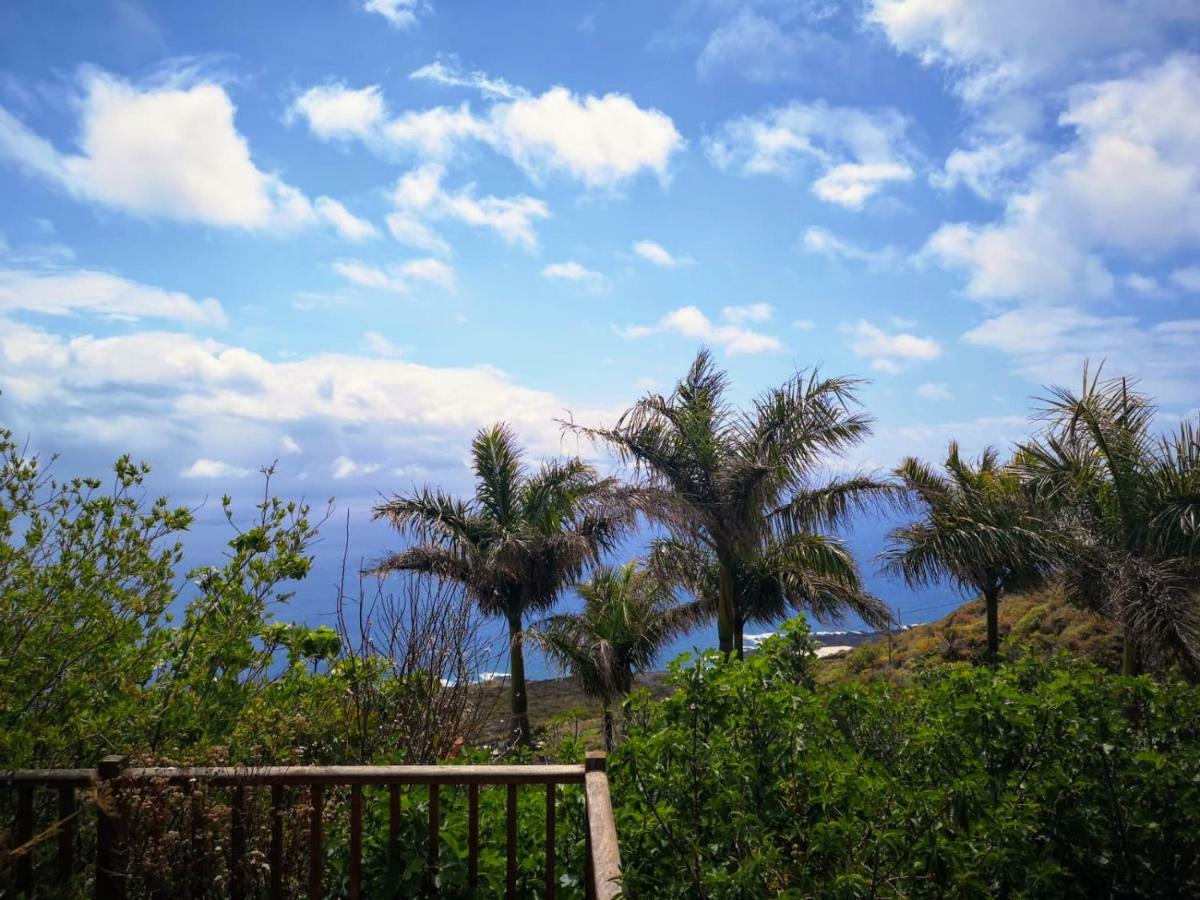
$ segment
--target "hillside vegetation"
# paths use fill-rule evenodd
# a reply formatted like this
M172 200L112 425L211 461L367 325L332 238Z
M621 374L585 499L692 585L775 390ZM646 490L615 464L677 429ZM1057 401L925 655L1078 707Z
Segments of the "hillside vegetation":
M983 662L986 650L986 629L983 599L967 602L939 620L898 631L889 639L885 636L823 661L817 667L819 683L830 683L844 680L884 678L905 681L914 673L945 662ZM1062 652L1116 673L1120 668L1119 630L1111 621L1068 604L1059 590L1049 588L1004 599L999 608L1001 658L1009 661L1031 656L1045 659Z

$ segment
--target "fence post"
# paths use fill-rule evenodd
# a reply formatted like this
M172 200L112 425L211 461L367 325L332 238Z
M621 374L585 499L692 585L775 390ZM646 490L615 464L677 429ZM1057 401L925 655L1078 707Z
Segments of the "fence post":
M128 761L128 755L109 755L100 760L96 771L99 779L97 802L96 868L95 879L97 900L124 900L126 893L126 882L127 874L124 869L124 854L122 844L122 823L115 795L112 791L112 782L120 776ZM104 788L109 788L106 797Z

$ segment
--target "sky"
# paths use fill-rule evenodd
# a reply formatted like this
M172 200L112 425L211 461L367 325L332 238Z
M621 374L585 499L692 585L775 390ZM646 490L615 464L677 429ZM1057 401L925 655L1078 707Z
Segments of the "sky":
M260 489L259 467L278 460L275 488L350 510L367 556L384 540L364 522L378 496L428 483L465 491L470 434L500 418L513 424L532 456L592 451L563 436L557 419L608 423L642 393L670 389L703 343L729 371L738 402L806 367L867 378L860 397L877 422L873 438L838 464L848 469L887 469L908 453L935 459L955 437L971 452L1023 438L1042 384L1078 383L1085 360L1135 379L1160 402L1165 424L1196 410L1200 373L1200 7L1192 0L855 0L520 3L378 0L272 3L13 0L0 10L0 422L67 471L98 472L125 451L152 463L152 489L186 503Z

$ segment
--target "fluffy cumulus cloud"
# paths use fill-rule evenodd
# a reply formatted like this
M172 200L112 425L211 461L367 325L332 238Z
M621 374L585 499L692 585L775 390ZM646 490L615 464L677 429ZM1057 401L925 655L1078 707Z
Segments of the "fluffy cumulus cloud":
M378 237L378 231L370 222L354 215L341 202L323 196L317 199L315 206L319 215L326 221L345 239L354 242L361 242Z
M413 280L433 284L452 291L456 285L456 276L453 268L441 260L434 258L414 259L401 264L380 267L358 260L340 260L331 265L334 271L353 285L366 288L402 294L410 291Z
M607 279L602 273L592 270L573 260L563 262L548 264L540 272L545 279L573 282L593 291L603 291L607 286Z
M304 118L313 134L325 139L363 138L369 135L381 124L385 117L385 107L382 95L378 86L370 86L360 89L352 89L339 82L326 85L312 87L297 97L289 112L289 118Z
M278 174L260 169L235 122L236 107L221 84L197 79L193 73L176 73L150 86L140 86L94 68L82 73L78 153L64 153L0 106L0 155L81 200L145 217L259 231L288 232L326 221L342 236L357 241L375 230L332 198L320 197L314 205L303 192L285 182Z
M759 322L770 318L771 308L764 303L750 307L725 307L721 313L727 324L713 322L696 306L684 306L671 311L653 325L632 325L619 331L626 338L643 338L651 335L667 333L720 346L729 354L753 354L783 349L781 343L773 336L744 327L739 323L747 321Z
M388 117L377 85L353 90L344 86L310 89L300 99L315 93L321 104L296 102L292 113L307 120L314 133L321 137L359 137L377 152L388 155L404 154L445 161L467 143L481 143L509 158L535 180L561 173L591 188L614 189L646 171L667 179L671 160L686 145L668 114L641 106L624 94L580 95L558 85L538 95L478 72L464 73L442 60L418 69L412 77L437 84L478 90L491 104L479 114L465 101L456 106L439 106ZM349 118L354 128L344 125Z
M234 126L235 106L221 85L210 82L187 83L174 81L144 89L102 71L90 70L84 74L78 154L63 154L6 111L0 108L0 155L8 156L26 169L47 179L78 198L138 215L254 230L298 228L316 222L316 214L306 196L273 173L262 171L253 161L247 141Z
M92 315L114 320L135 321L148 318L171 321L186 325L222 327L228 323L222 306L215 298L195 299L184 293L141 284L113 274L91 270L48 271L0 269L0 313L20 311L48 316Z
M890 332L865 320L860 320L852 325L845 326L843 330L851 339L850 349L857 355L870 359L872 368L876 370L891 373L899 372L909 364L928 361L938 358L942 353L942 344L930 337L922 337L902 332Z
M1109 295L1115 283L1107 255L1134 254L1148 259L1200 246L1200 56L1178 55L1133 76L1077 86L1070 93L1059 124L1074 131L1075 141L1033 170L1024 186L1008 198L1002 220L982 226L962 223L946 224L931 237L926 248L928 256L967 275L967 294L981 298L1009 298L1041 302Z
M198 458L181 473L182 477L192 479L202 479L221 480L233 478L243 478L251 474L252 470L246 467L237 466L227 462L206 458Z
M861 209L870 198L891 184L911 180L915 175L908 158L913 154L905 136L906 119L894 110L870 111L855 108L831 106L821 101L770 108L758 114L739 117L726 122L704 142L706 151L714 166L744 175L816 175L810 186L814 194L825 201L851 209Z
M1067 306L1044 308L1017 308L989 318L963 335L966 344L996 350L1014 357L1019 372L1034 382L1075 384L1085 361L1105 361L1110 371L1135 373L1148 392L1165 403L1193 403L1200 376L1200 356L1194 350L1200 342L1200 318L1168 320L1146 325L1131 315L1102 315Z
M412 27L417 23L420 15L426 13L430 10L430 6L422 0L366 0L362 5L363 10L381 15L393 28L404 30Z
M507 242L532 250L538 243L534 223L550 216L549 208L542 200L523 195L507 198L490 196L477 197L473 183L454 191L448 191L441 186L446 170L440 163L429 163L408 172L398 180L392 195L397 211L396 215L388 220L389 227L395 237L402 242L435 250L445 242L423 220L453 220L470 226L491 229Z
M917 56L924 64L943 66L952 73L957 90L969 101L986 101L1000 93L1052 77L1070 77L1104 56L1136 49L1146 51L1158 48L1181 22L1200 22L1200 6L1179 0L1142 0L1136 4L1118 0L1058 0L1051 4L1032 0L868 0L867 20L880 28L897 50Z
M391 357L327 353L275 362L236 344L169 331L143 331L110 336L87 334L65 337L28 324L0 318L0 367L19 376L5 379L5 406L13 424L38 421L38 439L58 447L111 445L112 450L144 452L170 470L198 479L240 475L287 452L289 472L312 466L313 477L329 479L338 473L334 458L344 455L358 465L420 463L452 480L462 472L461 448L476 429L495 420L500 409L535 454L560 454L560 432L555 420L573 406L562 396L524 386L504 372L487 365L442 367L428 366ZM574 412L589 420L609 420L616 410L574 407Z
M632 249L635 255L642 259L660 267L669 268L690 264L692 260L687 257L678 257L672 254L659 243L649 240L642 240L634 243Z

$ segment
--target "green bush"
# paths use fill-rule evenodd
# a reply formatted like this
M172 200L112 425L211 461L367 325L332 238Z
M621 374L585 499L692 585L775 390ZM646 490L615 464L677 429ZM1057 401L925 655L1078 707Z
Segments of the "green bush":
M1180 683L1114 678L1085 663L1027 661L996 671L963 665L945 666L923 674L910 686L845 684L814 691L772 652L725 665L712 653L671 666L675 694L657 704L643 694L629 700L627 737L610 764L629 894L643 897L884 896L1195 896L1200 889L1200 690Z

